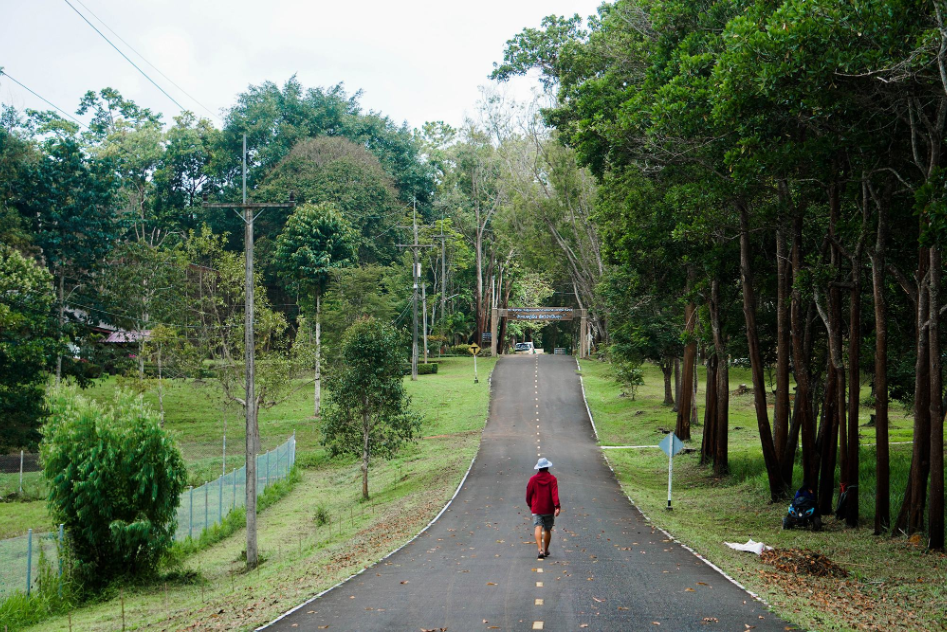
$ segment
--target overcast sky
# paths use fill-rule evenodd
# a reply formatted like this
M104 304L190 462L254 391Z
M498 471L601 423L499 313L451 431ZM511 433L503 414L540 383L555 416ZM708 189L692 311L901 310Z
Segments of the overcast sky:
M218 116L248 85L270 80L280 84L295 73L305 87L328 86L343 82L348 92L363 90L362 105L417 128L431 119L458 125L475 108L479 85L487 85L493 61L501 61L505 41L526 27L537 27L545 15L593 15L601 0L479 0L475 2L412 0L335 0L80 0L69 1L181 104L199 115L209 116L206 111L128 49L92 13L180 87ZM131 66L62 0L0 0L0 67L34 91L73 114L84 91L112 87L139 104L163 113L167 123L180 109ZM6 77L0 77L0 100L17 108L50 109ZM514 97L527 98L536 81L523 79L512 86Z

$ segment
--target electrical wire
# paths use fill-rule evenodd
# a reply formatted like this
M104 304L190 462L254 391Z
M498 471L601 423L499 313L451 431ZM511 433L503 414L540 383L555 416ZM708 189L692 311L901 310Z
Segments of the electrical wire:
M10 75L4 70L0 68L0 76L5 76L24 89L47 104L60 112L75 122L83 128L88 129L88 126L61 108L60 108L25 85Z
M219 121L222 121L222 119L176 83L140 53L125 40L113 29L99 17L80 0L74 0L99 22L120 41L165 79L169 82L194 102Z
M136 64L103 33L83 14L68 0L63 1L74 11L114 49L140 73L170 100L183 112L188 110L176 100L155 81Z

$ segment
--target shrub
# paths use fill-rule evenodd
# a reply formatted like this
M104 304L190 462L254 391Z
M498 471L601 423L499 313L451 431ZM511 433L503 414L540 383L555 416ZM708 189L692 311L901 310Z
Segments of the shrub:
M111 405L102 405L82 397L70 389L60 389L48 398L51 417L41 447L41 456L48 488L48 506L55 521L65 525L77 576L87 588L103 584L116 577L146 574L154 570L161 556L172 545L178 499L186 483L186 468L170 434L160 427L160 415L145 405L141 398L120 390Z
M643 373L640 362L626 361L612 361L615 368L615 376L617 381L623 386L628 389L627 394L631 400L635 400L637 395L638 388L644 384Z
M456 355L470 355L470 344L460 344L458 345L454 345L449 348L449 353Z
M417 366L418 370L418 375L422 375L435 374L438 372L438 365L435 363L427 363L419 362ZM404 373L405 375L409 375L411 372L411 365L409 364L405 366Z

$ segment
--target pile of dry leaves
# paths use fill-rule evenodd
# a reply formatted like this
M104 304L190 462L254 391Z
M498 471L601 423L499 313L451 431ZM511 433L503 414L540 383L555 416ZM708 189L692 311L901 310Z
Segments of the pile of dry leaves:
M808 575L817 577L844 578L848 577L848 572L825 556L809 550L793 549L774 549L769 551L765 551L759 556L762 562L775 566L778 570L795 575Z

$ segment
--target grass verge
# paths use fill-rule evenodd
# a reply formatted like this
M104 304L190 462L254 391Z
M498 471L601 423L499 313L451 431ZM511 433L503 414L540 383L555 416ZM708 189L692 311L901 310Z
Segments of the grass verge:
M489 410L489 386L486 379L473 385L473 363L471 358L443 359L438 374L422 376L418 382L405 381L415 409L423 415L422 438L388 462L376 461L370 472L371 502L361 502L359 464L349 459L329 459L314 441L297 455L298 482L278 501L258 516L259 546L264 563L248 574L243 569L245 531L241 528L215 542L190 550L162 580L142 586L124 586L121 599L112 591L101 600L70 612L73 629L93 632L120 629L123 608L127 630L250 630L342 580L402 545L432 519L454 492L479 445L479 435ZM69 619L61 614L29 629L68 631ZM478 359L481 376L490 374L494 359Z
M776 614L809 630L867 630L906 631L947 629L947 556L926 553L920 540L873 536L871 522L874 508L873 429L865 428L861 465L861 528L852 530L828 516L823 532L781 530L781 520L787 505L770 503L751 395L731 398L730 441L731 475L716 479L709 468L699 466L697 453L675 457L674 470L673 511L666 511L668 458L657 448L604 450L624 490L653 522L702 554L772 606ZM673 428L675 414L663 404L663 381L658 369L646 367L645 382L635 401L621 395L621 388L613 381L608 363L590 361L581 363L586 392L602 445L656 445L664 436L658 428ZM823 554L850 572L847 579L833 579L791 574L761 563L754 555L730 550L723 541L744 542L750 538L781 549L807 549ZM892 510L899 508L910 457L910 445L892 446ZM912 423L906 416L893 414L892 440L903 440ZM731 391L749 379L735 370L731 377ZM699 448L702 428L694 429L691 445ZM860 426L868 422L868 412L863 406ZM703 401L703 375L697 402Z

